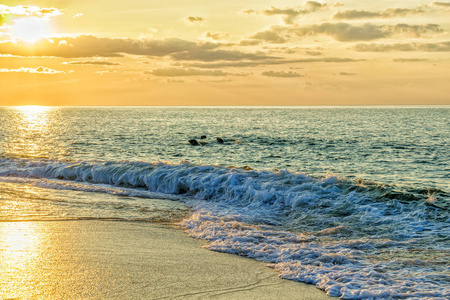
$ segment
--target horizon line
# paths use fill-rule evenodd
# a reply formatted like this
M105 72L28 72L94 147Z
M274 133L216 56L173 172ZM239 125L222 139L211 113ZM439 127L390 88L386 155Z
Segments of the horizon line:
M87 107L85 108L93 107L111 107L136 108L141 107L150 108L154 107L155 108L344 108L357 107L362 108L377 107L381 108L383 107L387 108L392 107L405 107L403 108L412 107L450 107L450 104L411 104L401 105L397 104L389 105L51 105L29 104L23 104L19 105L0 105L0 108L20 107L27 106L59 107Z

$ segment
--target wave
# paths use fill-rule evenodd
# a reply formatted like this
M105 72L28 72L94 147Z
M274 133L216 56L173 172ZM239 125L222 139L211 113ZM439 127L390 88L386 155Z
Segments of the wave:
M433 197L445 195L444 191L431 191L431 195L418 193L419 189L409 192L397 191L393 188L361 180L354 182L343 180L331 175L321 178L285 171L259 171L243 168L197 165L187 162L176 164L157 162L152 163L123 161L118 162L36 160L16 159L0 159L0 177L49 179L82 184L81 186L70 184L70 188L115 194L117 186L121 195L152 196L156 193L181 200L193 208L194 213L180 224L190 235L210 241L208 249L242 255L270 263L285 278L314 284L332 296L339 296L345 299L378 298L395 297L399 298L448 297L450 293L446 266L450 231L450 218L447 210L431 205L438 201ZM42 181L49 187L56 188L64 183ZM111 187L94 187L88 184L103 184Z
M96 183L135 188L140 188L159 193L192 196L198 199L217 201L224 200L231 203L244 205L257 202L275 206L281 210L294 209L304 202L311 202L315 199L326 197L333 199L344 194L350 195L355 193L367 195L371 200L395 200L403 203L416 201L444 209L448 209L446 200L449 196L446 192L435 189L413 189L400 191L391 186L376 183L361 179L353 181L343 180L333 175L329 175L324 178L315 178L302 173L293 173L286 171L256 171L246 166L242 168L204 165L197 165L187 162L177 164L158 162L154 163L122 161L118 162L80 161L74 162L42 159L34 160L15 158L5 158L0 160L0 176L9 176L29 178L39 178L56 179L81 182ZM429 197L433 196L435 201L430 201ZM441 198L445 201L437 203Z
M329 175L323 178L317 178L301 173L293 173L286 171L258 171L245 167L241 168L204 165L197 165L187 162L177 164L158 162L73 161L14 159L9 158L0 160L0 176L24 178L54 179L91 184L105 184L109 187L87 186L83 184L82 190L115 193L139 197L173 198L174 195L216 203L241 212L245 211L256 221L271 224L283 225L290 228L313 231L339 226L342 220L353 223L359 222L355 236L362 230L367 230L367 224L379 224L381 219L394 213L403 215L407 212L416 218L441 219L447 216L445 197L438 198L435 194L422 195L405 191L399 192L392 187L361 180L354 182L339 179L336 175ZM75 187L66 183L45 182L51 188L79 189L80 185ZM122 192L111 191L110 186L121 187ZM446 195L443 191L438 191L439 196ZM386 233L390 231L390 226L385 226ZM306 209L308 214L303 214Z

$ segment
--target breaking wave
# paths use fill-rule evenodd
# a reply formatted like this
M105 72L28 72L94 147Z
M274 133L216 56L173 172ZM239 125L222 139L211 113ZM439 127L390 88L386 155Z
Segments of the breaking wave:
M208 249L242 255L270 263L285 278L313 284L330 295L349 299L374 298L448 298L450 294L448 269L450 222L447 206L447 195L445 191L420 189L409 191L397 191L392 187L357 180L352 182L333 176L317 178L301 173L293 173L286 171L258 171L247 168L235 168L192 164L188 162L174 164L158 162L152 163L123 161L119 162L36 160L5 158L0 161L0 176L5 177L47 179L55 179L49 187L58 188L58 180L82 183L101 184L123 187L122 194L145 197L147 191L183 201L196 212L179 224L193 236L211 241ZM76 189L108 193L110 190L80 184L69 186Z

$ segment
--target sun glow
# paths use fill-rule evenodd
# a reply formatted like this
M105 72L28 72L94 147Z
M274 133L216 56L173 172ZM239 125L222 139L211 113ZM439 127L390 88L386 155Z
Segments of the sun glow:
M30 17L28 18L22 18L14 20L14 23L12 27L12 36L16 39L24 41L28 43L33 43L48 36L51 31L49 23L49 20L35 17Z
M6 143L3 150L8 155L23 157L42 158L48 158L50 153L65 154L66 147L54 146L53 138L59 135L55 130L55 124L59 110L53 107L45 106L28 105L26 106L21 106L9 107L13 122L13 126L6 128L10 137Z
M20 112L22 120L26 121L27 128L31 128L29 127L35 128L44 126L47 122L47 111L51 109L51 107L45 106L29 105L25 105L27 106L20 106L14 107Z
M14 107L18 110L27 115L32 116L39 114L38 115L45 111L50 109L51 107L46 106L32 105L23 105L25 106L20 106Z
M61 144L56 145L53 139L58 139L61 133L57 128L56 123L60 121L60 113L61 109L49 106L25 105L27 106L13 106L8 109L13 121L12 126L5 128L9 137L3 148L5 154L14 156L36 158L49 158L50 154L55 155L66 155L67 148L61 146Z

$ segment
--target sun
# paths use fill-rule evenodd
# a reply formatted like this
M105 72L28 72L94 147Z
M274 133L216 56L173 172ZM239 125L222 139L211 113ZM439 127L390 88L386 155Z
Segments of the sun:
M14 38L24 41L28 43L33 43L43 38L44 38L50 34L50 29L49 20L45 19L33 17L29 17L27 18L22 18L14 20L14 23L12 27L12 34Z

